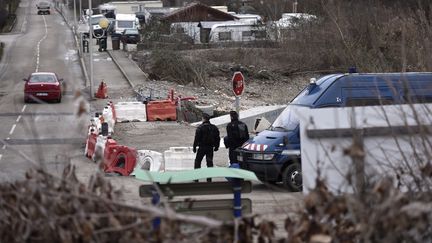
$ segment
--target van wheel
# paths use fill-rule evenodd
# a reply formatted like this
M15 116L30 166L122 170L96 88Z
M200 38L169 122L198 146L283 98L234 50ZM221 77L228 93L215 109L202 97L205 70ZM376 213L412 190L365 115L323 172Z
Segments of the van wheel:
M283 176L283 184L284 186L292 191L297 192L302 190L302 182L301 165L298 163L294 163L285 168L285 169L282 176Z

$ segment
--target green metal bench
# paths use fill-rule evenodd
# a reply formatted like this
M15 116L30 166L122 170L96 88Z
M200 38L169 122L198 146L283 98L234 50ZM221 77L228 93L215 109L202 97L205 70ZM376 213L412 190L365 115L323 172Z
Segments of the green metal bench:
M139 192L140 197L152 197L152 203L155 205L159 204L159 195L155 187L156 183L163 195L169 199L169 203L176 212L187 214L205 216L220 220L231 220L235 218L240 217L244 214L252 214L252 201L249 199L241 199L241 193L249 193L253 190L251 181L259 181L254 173L249 171L233 168L203 168L199 169L185 171L155 172L140 170L135 171L136 178L140 180L155 183L150 185L140 185ZM175 201L174 198L180 196L222 195L223 194L234 194L234 199L215 199L209 200L195 199L179 200ZM204 182L190 182L196 180L205 179L208 178L226 178L230 181ZM156 222L155 227L159 226Z

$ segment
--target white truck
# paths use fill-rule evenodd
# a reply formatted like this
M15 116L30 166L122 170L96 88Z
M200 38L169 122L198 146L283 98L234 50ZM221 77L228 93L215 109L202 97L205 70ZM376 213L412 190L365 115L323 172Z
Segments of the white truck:
M120 14L116 14L115 27L115 33L118 34L122 34L122 32L126 29L138 29L139 27L139 23L138 19L135 14L122 14L118 13Z

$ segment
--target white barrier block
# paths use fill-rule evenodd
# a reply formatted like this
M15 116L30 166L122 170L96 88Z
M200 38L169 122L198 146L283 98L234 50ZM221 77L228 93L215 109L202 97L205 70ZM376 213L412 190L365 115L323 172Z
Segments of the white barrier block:
M117 119L118 122L133 121L147 121L146 110L146 105L140 102L117 102L119 103L115 104L115 108Z
M189 170L194 169L194 165L195 155L193 152L192 147L170 147L170 149L165 151L164 154L164 159L165 165L164 167L165 171L185 170ZM206 166L206 162L202 163L202 167L205 168Z
M162 168L164 157L163 159L163 154L155 151L147 150L138 150L137 153L137 162L133 172L131 174L133 177L135 174L135 170L139 169L153 171L160 171Z
M109 134L113 134L114 133L114 129L115 123L113 116L112 111L109 107L105 107L103 110L102 115L105 123L106 121L108 125L108 132Z
M97 161L99 159L103 159L104 155L104 151L107 140L107 137L105 136L99 135L96 140L95 150L93 155L92 158L93 161Z

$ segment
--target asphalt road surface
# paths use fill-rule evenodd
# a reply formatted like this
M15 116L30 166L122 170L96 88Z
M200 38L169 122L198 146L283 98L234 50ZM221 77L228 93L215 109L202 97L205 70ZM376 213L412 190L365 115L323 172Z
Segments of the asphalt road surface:
M37 15L34 1L22 0L18 12L18 20L12 33L0 36L0 40L6 44L6 52L0 66L0 170L0 182L12 181L22 179L29 168L41 165L50 172L59 174L70 161L77 166L77 177L86 184L93 173L98 171L97 165L84 156L84 144L88 122L90 118L89 114L77 116L79 98L75 98L75 93L79 92L88 100L88 88L80 64L72 32L62 16L56 10L50 15ZM125 145L162 151L171 146L183 146L193 141L194 128L183 124L173 123L165 124L161 123L147 124L119 125L115 139ZM283 236L283 224L285 217L301 206L301 193L291 193L278 186L272 186L254 182L252 193L246 195L253 201L253 213L259 214L266 219L274 220L279 228L278 235ZM50 71L55 72L66 81L67 87L66 94L63 98L62 103L24 104L23 97L24 78L34 71ZM127 84L106 53L97 53L97 59L104 60L95 64L95 74L96 80L105 78L116 77L117 87L111 87L112 92L124 95ZM123 192L123 200L129 204L136 205L149 202L138 197L138 188L142 183L132 177L107 177L115 187ZM91 112L98 111L106 101L90 101ZM223 162L226 155L223 151L218 152L216 160ZM72 22L73 17L66 13L66 20ZM105 69L99 69L103 65Z
M2 42L6 43L6 50L0 70L0 121L1 125L0 130L0 181L11 181L22 178L27 169L36 165L41 165L52 172L61 172L69 157L82 149L82 143L85 138L84 121L88 120L87 116L77 117L77 108L74 93L84 88L84 80L78 60L76 51L71 32L61 16L56 11L52 11L52 15L37 15L34 1L22 0L18 12L18 20L12 33L0 36ZM61 103L35 103L25 104L23 100L24 78L34 71L46 71L55 72L66 81L66 93Z

